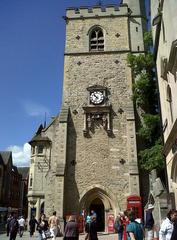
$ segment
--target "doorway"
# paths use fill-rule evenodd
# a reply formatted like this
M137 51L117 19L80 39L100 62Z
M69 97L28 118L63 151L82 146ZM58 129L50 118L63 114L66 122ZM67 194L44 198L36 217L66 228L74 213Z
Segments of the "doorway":
M97 198L93 200L90 205L89 210L89 211L94 210L95 214L96 212L97 229L99 231L104 231L105 229L105 208L103 203L101 199Z

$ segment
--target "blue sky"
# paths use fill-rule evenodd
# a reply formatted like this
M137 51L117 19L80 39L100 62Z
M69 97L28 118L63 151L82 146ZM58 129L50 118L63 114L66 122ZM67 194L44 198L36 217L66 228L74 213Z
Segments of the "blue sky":
M0 0L0 31L1 35L0 40L0 82L1 86L0 105L1 116L0 127L0 151L12 150L16 165L25 165L29 158L29 147L26 143L31 139L40 124L44 122L45 112L47 117L47 122L49 122L51 117L57 114L60 108L62 93L63 70L65 31L65 22L62 18L65 14L65 8L70 7L89 6L94 5L99 2L96 0ZM119 2L118 0L103 0L102 4L115 4Z

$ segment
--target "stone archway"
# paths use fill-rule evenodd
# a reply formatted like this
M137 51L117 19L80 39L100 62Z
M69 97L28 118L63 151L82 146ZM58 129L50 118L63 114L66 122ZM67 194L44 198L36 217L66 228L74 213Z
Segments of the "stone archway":
M107 231L107 224L106 226L107 220L107 216L109 213L114 214L115 212L115 205L113 200L110 196L105 190L98 187L95 187L85 190L83 195L81 195L80 206L80 210L82 211L83 209L86 213L86 214L90 213L91 210L94 210L96 212L97 216L98 231Z
M100 231L104 231L105 227L105 208L103 203L101 199L99 198L95 198L91 203L89 207L89 209L90 213L93 209L96 214L97 216L97 230Z

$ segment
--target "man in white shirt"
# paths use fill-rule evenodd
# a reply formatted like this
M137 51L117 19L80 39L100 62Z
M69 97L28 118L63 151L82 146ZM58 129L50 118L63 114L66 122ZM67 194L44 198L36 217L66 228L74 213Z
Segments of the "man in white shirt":
M19 225L19 233L20 237L22 237L24 232L25 226L25 220L22 215L18 221Z
M167 215L166 219L162 222L159 233L159 240L170 240L171 238L174 227L174 223L177 218L177 210L170 210Z

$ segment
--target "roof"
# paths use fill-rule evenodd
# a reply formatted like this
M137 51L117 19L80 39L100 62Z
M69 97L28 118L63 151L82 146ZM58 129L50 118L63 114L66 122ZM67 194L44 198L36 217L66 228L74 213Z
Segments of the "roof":
M46 141L51 142L51 140L47 137L41 136L41 134L37 135L36 135L29 141L29 145L30 144L34 142Z
M29 172L29 167L18 167L18 171L22 176L23 180L24 179L28 178Z
M12 159L12 152L10 151L0 151L0 162L3 162L5 166L6 165L7 165L10 159L11 161Z

